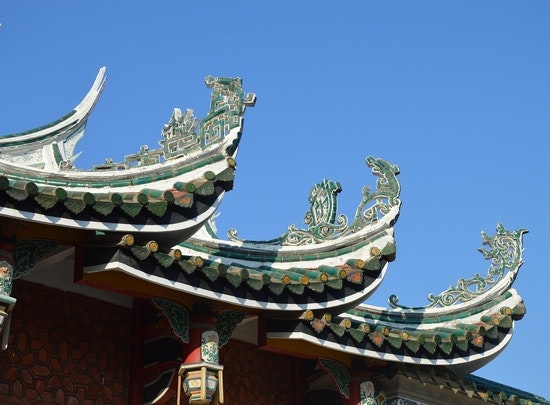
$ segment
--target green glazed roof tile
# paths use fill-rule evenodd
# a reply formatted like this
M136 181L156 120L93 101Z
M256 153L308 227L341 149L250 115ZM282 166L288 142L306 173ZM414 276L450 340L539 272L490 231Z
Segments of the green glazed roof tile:
M86 203L82 200L81 199L69 198L64 203L65 207L71 212L74 214L78 214L82 212L86 207Z
M365 336L365 332L358 329L352 328L351 327L348 331L348 332L350 335L357 343L361 343L363 340Z
M271 282L271 278L269 275L254 269L249 269L249 276L250 278L255 280L259 280L264 284L268 284Z
M218 271L220 275L224 275L227 274L228 266L222 263L212 261L208 261L208 266L214 268Z
M93 205L94 212L95 211L104 216L106 216L110 214L114 209L115 208L115 204L109 202L99 201Z
M414 340L409 339L405 341L404 342L405 345L411 352L416 354L419 350L420 348L420 344L419 342Z
M168 206L167 202L161 201L157 201L159 202L149 202L146 206L147 210L152 214L157 217L161 217L166 213Z
M307 288L311 289L312 291L319 292L319 293L324 291L325 285L324 283L317 281L312 281L314 282L310 282L307 284Z
M230 182L234 180L235 176L235 172L233 168L229 167L222 171L216 176L217 180L224 182Z
M428 353L432 355L436 352L437 348L437 344L435 342L431 341L425 341L423 345L422 343L422 346Z
M326 286L332 289L337 290L341 289L343 287L343 283L342 279L338 278L334 279L330 279L332 280L327 281Z
M207 181L201 185L197 187L195 193L202 196L208 196L214 194L214 183L211 181Z
M243 279L239 274L233 273L228 273L224 275L226 276L225 277L230 284L234 287L236 288L240 286L243 281Z
M26 199L29 195L25 190L16 188L9 188L5 191L8 196L17 201L22 201Z
M56 205L59 200L57 197L43 193L34 197L35 201L44 209L50 209Z
M123 212L128 216L133 218L134 217L138 215L141 211L143 206L139 203L132 203L124 202L120 207Z
M190 274L194 272L197 269L196 265L191 262L187 260L181 260L177 262L180 267L186 274Z
M265 284L264 283L261 279L255 279L251 278L246 280L247 285L254 290L257 291L261 290Z
M439 349L444 353L448 355L449 354L452 352L454 345L452 342L442 342L442 343L438 345Z
M391 336L387 336L385 339L390 345L391 346L396 349L399 349L403 343L403 339L402 339L399 337Z
M210 267L202 267L201 270L210 281L212 281L212 282L217 280L219 276L219 274L218 270Z
M278 295L282 294L285 288L285 286L281 281L276 279L272 279L268 286L269 289L273 294Z
M488 338L490 339L494 339L498 338L498 328L495 324L494 326L487 328L485 333L483 336Z
M469 341L465 339L459 339L455 345L455 346L458 350L462 352L466 352L469 348Z
M147 207L147 212L155 217L161 217L167 210L167 204L174 203L174 207L189 208L194 204L193 192L181 192L166 190L144 189L138 192L121 194L116 191L108 193L82 192L71 191L72 187L83 187L93 191L93 185L89 182L72 182L70 185L66 183L51 181L51 179L37 179L37 182L18 178L14 175L12 180L6 176L0 176L0 191L4 191L12 199L19 202L27 200L32 195L37 207L47 212L57 205L58 200L65 203L63 207L70 213L77 215L84 212L85 207L82 203L94 207L93 212L97 213L99 222L103 218L114 213L131 218L136 217L141 211L140 207L133 203L140 203ZM218 175L212 173L208 175L213 178L200 186L198 193L194 186L188 188L189 182L185 187L200 195L211 195L215 192L214 181L218 183ZM223 184L228 183L233 173L233 168L227 168L222 171L219 181ZM103 184L97 184L104 188L119 185L114 181ZM156 179L150 176L143 181L143 186ZM231 186L222 186L227 191ZM120 207L120 211L115 210L116 206ZM127 185L125 179L122 185Z
M174 262L174 258L172 255L160 252L156 252L155 251L154 256L157 261L163 268L167 268Z
M366 270L376 271L381 269L381 263L378 257L373 257L366 262L365 267Z
M230 265L226 270L228 274L238 275L241 279L245 280L249 279L249 272L246 268Z
M331 322L329 323L328 324L329 328L338 336L343 336L346 331L346 328L338 324L336 324Z
M150 255L151 251L146 247L134 245L130 247L132 254L139 260L145 260Z
M289 284L285 287L294 294L298 295L302 295L304 292L305 286L302 284Z

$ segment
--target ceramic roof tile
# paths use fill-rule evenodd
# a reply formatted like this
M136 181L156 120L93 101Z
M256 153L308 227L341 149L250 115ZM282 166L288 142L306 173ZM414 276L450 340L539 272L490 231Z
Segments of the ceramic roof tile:
M501 404L538 404L545 405L550 404L550 402L539 396L472 375L468 375L461 377L450 372L444 368L406 365L397 365L387 366L381 369L376 369L373 376L375 379L384 378L391 380L398 375L404 375L408 380L417 381L423 385L435 385L443 390L450 390L453 394L460 395L464 395L470 398L478 398L488 403Z
M196 229L196 216L203 216L202 222L213 213L224 193L233 187L236 146L241 137L243 116L246 107L254 105L255 95L244 95L240 79L207 78L207 85L212 88L212 97L220 100L212 104L208 116L201 121L189 109L184 113L177 109L162 130L161 148L152 150L143 145L138 152L125 157L125 161L117 163L108 158L104 164L94 166L94 170L75 170L73 153L77 140L81 138L86 121L105 84L104 67L99 73L89 93L71 114L71 124L62 124L68 116L48 125L23 133L0 137L0 206L4 206L3 216L18 218L32 215L36 222L86 230L125 232L157 233L159 239L173 240L177 231L184 240ZM221 118L226 126L222 132L218 127ZM188 228L187 235L180 231ZM189 148L190 139L194 147Z
M483 352L488 351L503 350L513 331L514 320L520 319L525 312L525 307L521 298L511 286L521 264L522 242L523 231L509 232L499 225L496 237L490 238L485 235L489 249L494 249L487 279L493 282L483 281L485 288L481 293L470 297L462 296L459 301L453 298L453 304L412 308L400 306L386 309L364 305L360 306L334 317L332 322L319 322L315 315L312 319L303 319L298 321L315 327L302 333L300 338L323 345L330 345L337 341L335 348L350 353L360 354L367 357L389 359L396 355L403 362L432 364L433 361L450 366L464 367L474 369L483 364ZM288 320L286 325L280 323L267 335L279 338L285 336L285 330L292 330L294 321ZM349 319L351 324L344 330L338 329L336 334L333 324L341 324L343 319ZM368 340L363 339L364 332L368 335ZM506 267L496 268L504 262ZM501 246L507 246L502 251L498 250ZM501 243L501 239L506 239L506 244ZM481 280L481 276L476 276L475 280ZM452 295L459 290L454 289Z

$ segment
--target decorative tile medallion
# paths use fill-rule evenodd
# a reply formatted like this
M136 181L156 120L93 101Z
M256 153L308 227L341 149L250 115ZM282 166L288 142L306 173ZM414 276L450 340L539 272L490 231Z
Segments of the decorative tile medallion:
M201 359L206 362L211 363L218 364L219 360L219 336L217 332L213 330L209 330L202 333L201 338Z
M189 311L182 305L170 300L158 297L154 297L152 300L157 307L167 318L174 332L183 343L189 343Z
M0 260L0 295L10 295L12 290L13 267L10 263L5 260Z
M376 393L374 383L371 381L366 381L360 384L360 393L361 405L386 405L386 398L383 392Z
M319 358L319 362L322 367L328 372L333 379L337 386L339 390L345 397L349 399L350 395L349 390L350 374L350 370L343 363L333 360L325 358Z

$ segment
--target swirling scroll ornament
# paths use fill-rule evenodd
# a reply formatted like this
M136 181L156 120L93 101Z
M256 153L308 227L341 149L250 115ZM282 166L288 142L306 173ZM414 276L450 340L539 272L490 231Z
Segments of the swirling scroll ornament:
M451 287L439 294L429 294L427 298L431 303L422 307L411 307L403 306L398 304L398 297L395 295L390 296L389 303L393 308L412 309L421 309L437 307L448 307L453 305L467 302L485 294L494 287L509 273L509 288L512 284L522 263L523 243L523 236L528 230L522 229L511 232L505 229L501 223L498 223L495 236L488 236L482 231L482 241L483 245L487 245L489 249L479 248L479 250L487 260L491 260L491 264L485 277L476 274L472 277L468 279L459 279L456 285Z
M368 186L363 187L362 193L363 197L356 211L355 217L349 229L348 233L358 231L367 225L376 221L383 216L387 214L392 207L400 205L399 195L400 191L400 185L396 177L399 172L399 166L391 164L382 159L369 157L366 160L367 165L372 168L373 174L378 175L377 186L375 191L371 193Z
M170 300L160 297L153 297L152 301L155 305L166 317L176 336L184 343L189 343L189 327L190 317L188 309L180 304Z
M351 374L349 368L341 362L335 360L319 357L319 363L323 369L325 369L330 375L334 381L342 395L349 399L350 395L349 386L351 378Z
M13 278L16 279L24 276L29 273L34 266L46 255L52 252L60 245L55 241L36 239L30 239L28 240L23 240L16 243L13 255L15 264Z
M109 157L104 164L94 166L94 170L114 170L127 169L136 164L142 166L156 164L163 160L174 159L204 150L215 144L221 143L231 130L242 125L245 108L254 106L256 98L254 93L244 94L241 78L213 77L208 75L205 80L206 86L212 88L209 114L202 120L194 116L193 109L188 109L183 113L180 108L175 108L168 122L161 131L162 138L159 142L161 148L149 150L147 145L142 146L138 152L125 156L124 162L114 162ZM240 138L240 134L225 150L226 155L232 155L236 150Z
M325 180L314 185L310 193L309 199L310 207L304 218L304 222L309 228L303 229L290 225L285 233L277 239L266 241L246 241L249 242L288 246L308 245L317 244L340 238L359 231L366 226L375 222L385 215L389 213L392 207L400 205L399 195L400 186L396 176L400 172L398 167L378 158L368 157L365 162L372 169L372 173L378 176L377 187L373 193L368 185L362 188L362 199L356 211L355 216L350 226L348 226L348 218L344 215L336 216L337 208L337 195L342 189L338 182L330 180ZM238 237L236 229L229 229L228 238L233 241L246 242Z
M237 311L229 311L221 313L217 316L218 322L216 326L216 329L219 335L219 346L220 348L226 344L229 340L234 330L241 321L245 318L245 314L241 312Z

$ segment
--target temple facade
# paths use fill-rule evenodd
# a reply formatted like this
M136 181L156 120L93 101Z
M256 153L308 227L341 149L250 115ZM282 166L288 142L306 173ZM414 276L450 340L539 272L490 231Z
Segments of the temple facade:
M353 219L337 213L337 198L343 187L336 181L325 179L312 186L302 228L291 224L283 234L263 240L246 240L231 229L226 236L218 236L214 216L226 193L232 189L246 109L254 106L255 94L244 92L240 78L206 77L206 85L211 89L210 108L205 118L195 117L193 111L176 109L162 130L158 149L143 146L119 162L109 158L87 170L76 169L75 148L106 83L103 67L83 101L62 118L39 128L0 137L0 324L2 340L0 387L0 404L240 404L413 405L436 404L546 404L550 402L533 394L471 375L498 355L512 338L515 324L526 312L522 299L512 285L522 264L524 229L508 230L500 223L492 234L482 234L482 254L487 261L487 271L472 270L446 291L430 294L424 307L407 307L391 296L387 309L367 304L397 255L394 234L401 204L398 166L379 158L366 157L366 169L372 173L372 184L365 186Z

